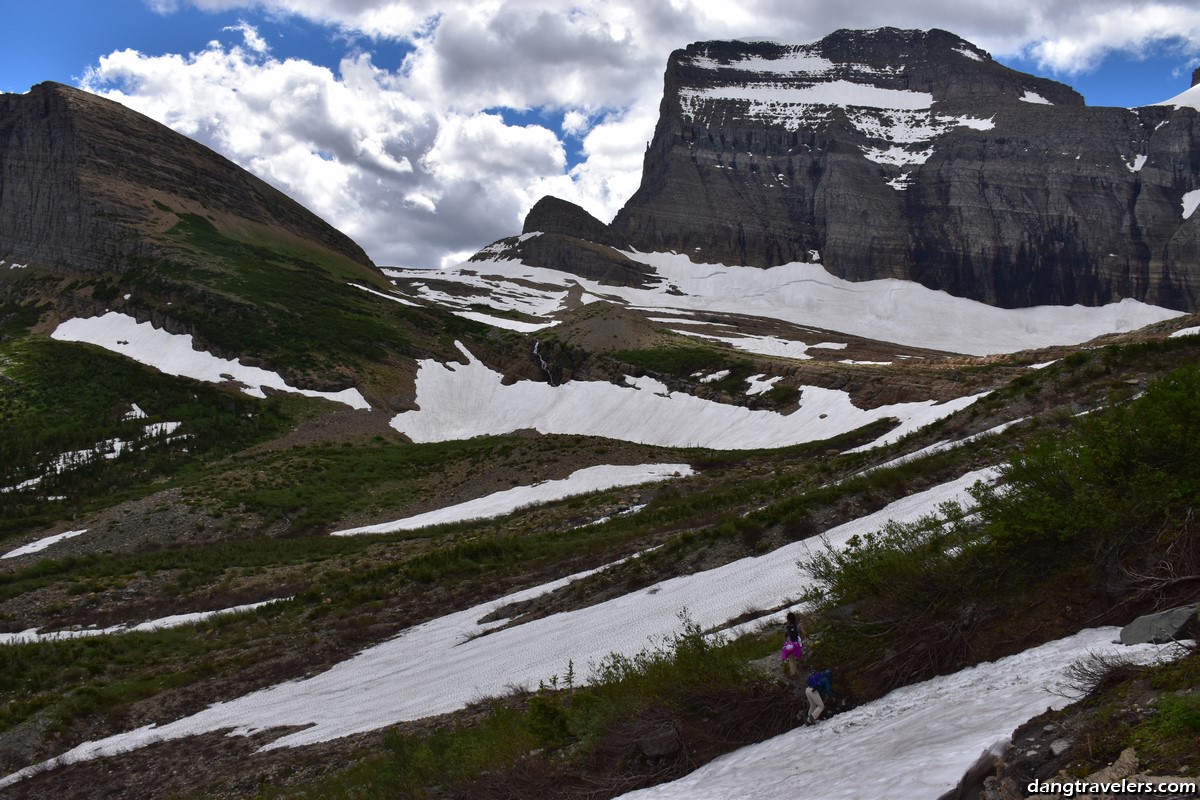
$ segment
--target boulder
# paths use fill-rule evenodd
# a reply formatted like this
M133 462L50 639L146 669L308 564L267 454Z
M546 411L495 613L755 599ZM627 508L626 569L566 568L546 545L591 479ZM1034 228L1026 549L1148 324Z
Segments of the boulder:
M1161 612L1140 616L1122 628L1120 638L1122 644L1129 645L1147 643L1162 644L1181 639L1193 638L1200 627L1196 617L1200 605L1189 605L1175 608Z

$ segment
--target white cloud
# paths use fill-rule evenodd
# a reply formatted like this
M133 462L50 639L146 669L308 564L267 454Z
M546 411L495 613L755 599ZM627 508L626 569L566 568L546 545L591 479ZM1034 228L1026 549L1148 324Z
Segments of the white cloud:
M265 54L270 49L267 43L259 34L257 28L244 21L240 21L238 25L234 26L229 26L223 29L225 31L237 31L243 34L245 46L254 52L261 54Z
M735 4L705 0L523 0L146 0L151 8L166 15L186 4L207 11L243 10L267 20L233 26L244 41L231 47L214 42L199 53L152 56L124 50L107 55L84 77L84 87L119 100L213 147L283 189L360 242L379 264L433 267L518 230L525 211L546 192L577 203L602 219L609 219L638 186L645 147L654 129L667 55L691 41L764 35L783 41L811 41L839 28L936 27L952 30L997 55L1026 55L1047 69L1066 74L1086 69L1113 50L1132 51L1168 41L1186 56L1200 55L1200 11L1192 0L913 0L900 7L871 0L850 0L816 9L800 9L793 0L748 0ZM348 53L336 69L272 56L262 33L271 22L293 15L330 28L330 37L346 41ZM506 122L497 111L545 109L563 114L562 130ZM378 68L369 53L381 42L399 43L410 52L396 71ZM579 145L583 161L568 167L566 138Z
M1042 66L1060 73L1073 74L1094 68L1105 55L1115 52L1137 53L1156 44L1166 44L1192 56L1200 54L1200 10L1194 3L1166 2L1133 3L1108 1L1096 3L1086 8L1072 9L1054 22L1050 32L1031 43L1024 49Z

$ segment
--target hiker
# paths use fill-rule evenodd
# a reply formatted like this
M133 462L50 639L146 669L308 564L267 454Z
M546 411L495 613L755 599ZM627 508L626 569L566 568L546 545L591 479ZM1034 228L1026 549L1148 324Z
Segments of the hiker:
M832 688L832 673L829 668L822 671L812 670L806 681L805 693L809 708L807 719L807 724L815 724L825 709L825 705L834 699Z
M803 640L805 633L794 612L788 612L784 628L785 640L780 655L781 661L791 676L796 676L799 666L804 657L803 648Z

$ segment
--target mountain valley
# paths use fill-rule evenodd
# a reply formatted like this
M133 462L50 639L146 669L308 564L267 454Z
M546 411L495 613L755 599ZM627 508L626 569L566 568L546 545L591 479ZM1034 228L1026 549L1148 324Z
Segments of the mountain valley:
M445 271L379 267L348 237L220 155L120 105L56 83L0 99L0 793L7 798L614 797L657 786L665 798L695 790L669 783L743 747L770 740L841 751L851 765L908 713L929 748L875 759L913 797L947 793L982 752L1064 697L1002 682L1014 663L1048 685L1137 615L1196 602L1200 371L1199 100L1135 109L1090 109L1070 87L1003 68L977 47L945 31L839 31L811 45L703 41L673 54L641 188L609 224L556 197L535 204L522 230ZM1065 693L1114 704L1114 687L1143 679L1188 712L1180 731L1083 743L1035 762L1088 775L1134 744L1150 770L1195 777L1195 652L1137 645L1115 674ZM804 699L778 667L779 628L790 608L809 626L810 665L834 669L844 705L815 728L795 724ZM976 720L918 715L902 693L948 691L1007 711ZM832 775L815 796L855 797L854 776Z

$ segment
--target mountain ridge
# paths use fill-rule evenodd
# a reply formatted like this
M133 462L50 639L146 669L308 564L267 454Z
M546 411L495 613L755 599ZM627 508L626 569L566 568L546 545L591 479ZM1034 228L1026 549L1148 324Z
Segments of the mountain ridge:
M976 46L946 31L839 31L806 46L761 42L699 42L672 53L667 65L659 121L645 157L641 186L607 227L606 236L643 251L677 251L705 263L772 267L793 262L820 261L833 275L855 281L896 277L1004 308L1044 305L1104 305L1127 297L1185 312L1200 309L1200 219L1189 213L1183 197L1200 187L1200 137L1196 109L1147 106L1137 109L1089 107L1071 87L1004 67ZM587 225L576 236L595 242L594 226ZM552 266L534 253L535 265Z

